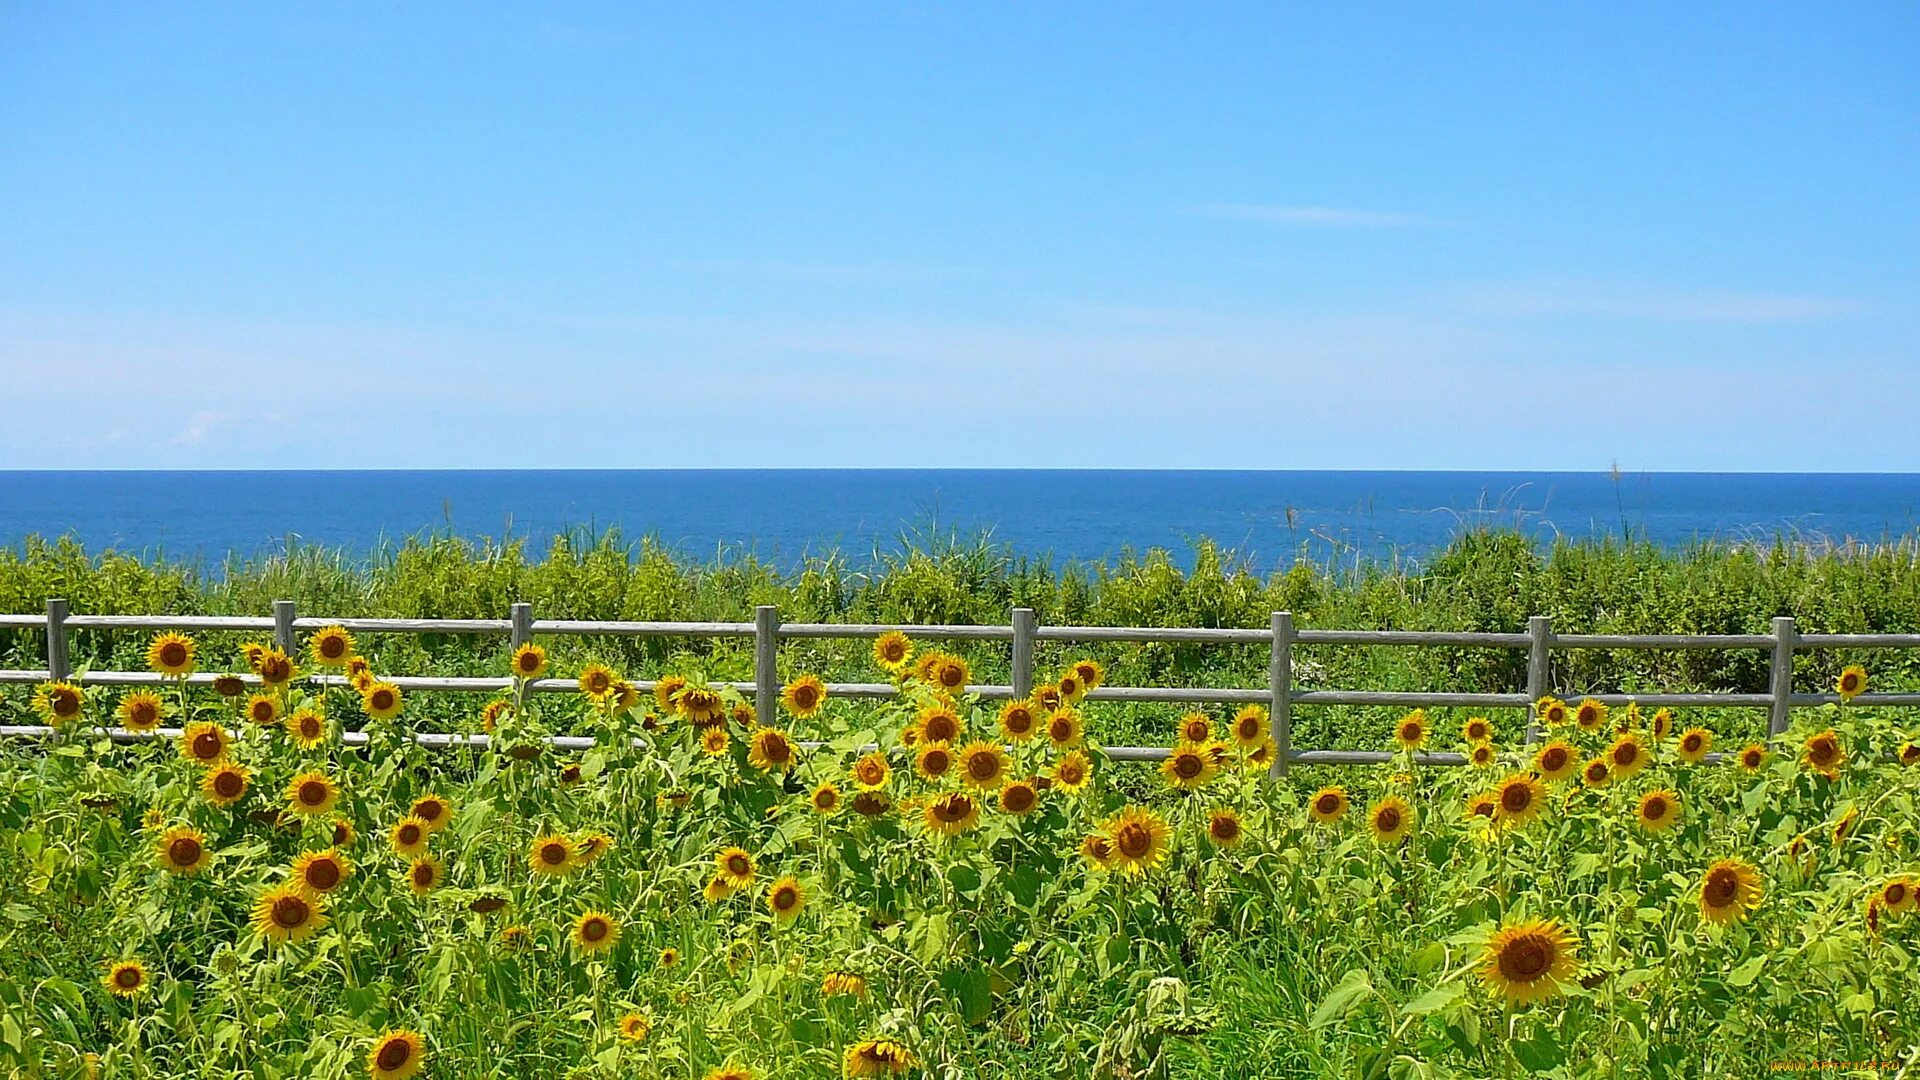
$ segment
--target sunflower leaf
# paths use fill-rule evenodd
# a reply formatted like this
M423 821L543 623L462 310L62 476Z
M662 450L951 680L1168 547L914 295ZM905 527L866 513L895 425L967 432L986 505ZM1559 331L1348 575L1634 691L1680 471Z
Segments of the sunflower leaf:
M1348 971L1317 1007L1310 1020L1310 1027L1315 1028L1323 1027L1345 1016L1360 1000L1375 993L1368 972L1362 968Z

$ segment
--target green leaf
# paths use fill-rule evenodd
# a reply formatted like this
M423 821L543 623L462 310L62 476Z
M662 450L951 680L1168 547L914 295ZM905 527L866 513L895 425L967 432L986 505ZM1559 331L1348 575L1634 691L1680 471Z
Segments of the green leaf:
M1427 1015L1445 1008L1461 997L1464 991L1460 984L1455 983L1429 990L1407 1004L1401 1011L1411 1015Z
M1363 969L1354 969L1347 972L1316 1009L1310 1020L1310 1027L1318 1029L1344 1016L1362 999L1375 993L1368 972Z
M1765 968L1770 958L1763 954L1751 958L1739 966L1728 976L1726 981L1730 986L1741 988L1751 985Z

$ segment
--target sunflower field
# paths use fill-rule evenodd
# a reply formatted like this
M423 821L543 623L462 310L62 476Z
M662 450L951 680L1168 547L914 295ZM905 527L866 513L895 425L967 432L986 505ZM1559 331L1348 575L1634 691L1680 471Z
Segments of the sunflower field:
M0 1059L16 1077L656 1077L689 1080L806 1077L1748 1076L1841 1064L1860 1074L1899 1075L1919 1062L1919 749L1886 711L1844 704L1867 688L1862 667L1837 675L1838 705L1799 712L1794 729L1771 743L1719 734L1701 718L1547 697L1531 710L1542 736L1526 743L1513 719L1409 713L1391 723L1387 765L1294 769L1283 783L1267 778L1275 744L1263 710L1166 712L1157 720L1164 761L1124 763L1102 755L1101 662L1066 657L1029 700L989 704L969 695L970 662L893 632L873 641L868 670L898 687L884 702L835 699L815 675L792 676L770 717L695 664L638 674L590 657L564 670L535 643L490 658L514 687L460 713L458 727L490 739L430 750L412 735L447 727L389 681L348 631L329 626L287 651L162 633L144 644L159 689L46 682L24 704L57 735L0 749ZM1463 750L1466 768L1419 764L1428 749ZM577 693L528 693L532 679L575 679Z

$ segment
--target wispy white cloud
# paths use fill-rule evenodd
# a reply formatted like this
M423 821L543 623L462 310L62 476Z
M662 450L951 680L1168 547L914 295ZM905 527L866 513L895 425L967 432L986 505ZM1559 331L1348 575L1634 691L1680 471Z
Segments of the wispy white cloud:
M1860 300L1842 297L1715 290L1697 290L1605 282L1559 281L1470 287L1448 294L1447 305L1468 313L1513 318L1545 318L1579 316L1682 322L1729 323L1786 323L1837 319L1865 314L1869 308Z
M1455 223L1443 219L1420 215L1372 210L1302 205L1223 204L1205 204L1191 208L1190 212L1200 216L1256 222L1280 226L1319 228L1428 228L1449 226Z

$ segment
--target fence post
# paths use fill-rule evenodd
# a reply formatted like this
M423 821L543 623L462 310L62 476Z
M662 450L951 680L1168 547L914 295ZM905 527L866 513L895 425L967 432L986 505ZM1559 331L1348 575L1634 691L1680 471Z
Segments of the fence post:
M518 602L510 605L510 646L514 649L531 642L533 617L530 603Z
M1291 613L1286 610L1271 613L1272 643L1270 657L1270 699L1269 708L1275 751L1268 775L1271 780L1286 776L1290 762L1291 744L1291 647L1294 635Z
M1785 732L1789 726L1790 718L1793 662L1798 637L1794 619L1790 616L1782 616L1772 619L1772 634L1773 638L1770 687L1769 741Z
M1537 742L1541 736L1533 706L1549 692L1550 645L1552 640L1551 617L1535 615L1528 618L1529 649L1527 677L1528 715L1525 740L1529 744Z
M71 669L68 634L66 623L69 612L69 601L65 599L47 599L46 604L47 636L47 655L50 681L63 681L70 677Z
M1011 614L1012 638L1010 683L1014 700L1023 700L1031 696L1034 661L1034 638L1036 627L1035 610L1025 607L1014 607Z
M777 668L778 630L780 623L776 605L758 605L755 614L755 706L760 725L772 725L776 722L780 687Z
M274 636L276 647L291 657L297 653L297 642L293 623L296 616L296 606L293 600L275 600L273 604Z

